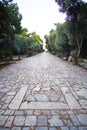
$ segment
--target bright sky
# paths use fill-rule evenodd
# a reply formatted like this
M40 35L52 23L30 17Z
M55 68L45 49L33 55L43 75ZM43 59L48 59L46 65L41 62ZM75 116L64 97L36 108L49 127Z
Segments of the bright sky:
M19 8L19 12L21 13L23 17L22 21L22 25L23 27L28 29L29 32L33 32L34 31L38 34L39 34L42 39L43 39L44 35L49 33L50 30L54 28L55 28L54 23L59 23L57 22L63 23L65 19L65 15L61 13L60 14L58 10L58 6L55 2L55 0L15 0L13 1L17 3Z

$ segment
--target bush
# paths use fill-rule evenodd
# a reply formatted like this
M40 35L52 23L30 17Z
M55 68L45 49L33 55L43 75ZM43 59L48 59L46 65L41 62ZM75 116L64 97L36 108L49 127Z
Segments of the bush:
M8 51L7 51L6 50L5 55L7 62L8 60L12 60L12 52Z
M1 49L0 54L0 58L4 56L5 56L5 51L2 51Z
M55 55L56 55L56 52L55 51L51 51L52 54Z
M0 60L3 61L7 61L12 60L12 52L8 51L1 50L0 53Z
M70 54L75 60L77 57L77 50L72 50Z
M1 50L0 53L0 60L3 61L5 57L5 51Z
M77 56L77 50L72 50L70 54L72 57L73 58L74 58L76 64L78 59Z
M32 56L33 54L33 53L30 49L28 52L28 56Z

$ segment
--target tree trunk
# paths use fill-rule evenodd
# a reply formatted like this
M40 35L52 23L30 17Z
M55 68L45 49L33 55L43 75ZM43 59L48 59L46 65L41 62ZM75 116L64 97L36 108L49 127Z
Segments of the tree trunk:
M77 48L78 46L77 58L79 57L81 51L83 39L82 36L79 42L79 39L77 39Z
M18 60L20 60L20 53L18 56Z

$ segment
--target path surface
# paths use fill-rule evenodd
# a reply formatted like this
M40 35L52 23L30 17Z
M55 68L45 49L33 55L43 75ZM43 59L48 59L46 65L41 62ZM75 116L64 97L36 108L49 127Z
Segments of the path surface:
M71 65L64 61L46 52L43 53L39 54L30 58L25 59L4 69L3 68L0 72L0 130L87 130L87 71L81 68Z

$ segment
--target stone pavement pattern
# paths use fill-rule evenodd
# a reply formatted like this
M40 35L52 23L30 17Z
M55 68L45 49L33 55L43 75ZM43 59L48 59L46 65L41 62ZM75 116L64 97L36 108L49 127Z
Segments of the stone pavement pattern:
M81 68L72 65L46 52L34 56L26 59L25 59L19 62L1 70L0 73L0 130L87 130L87 71Z

